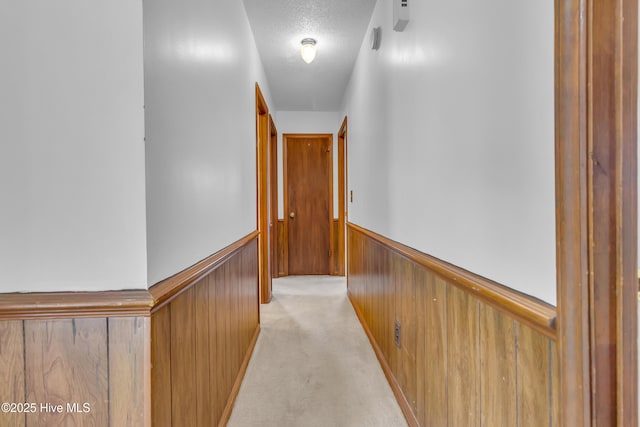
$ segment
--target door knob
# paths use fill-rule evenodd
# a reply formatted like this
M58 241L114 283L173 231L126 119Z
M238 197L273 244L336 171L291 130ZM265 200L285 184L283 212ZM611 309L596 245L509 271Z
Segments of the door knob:
M290 212L289 217L292 219L296 218L295 217L295 212Z

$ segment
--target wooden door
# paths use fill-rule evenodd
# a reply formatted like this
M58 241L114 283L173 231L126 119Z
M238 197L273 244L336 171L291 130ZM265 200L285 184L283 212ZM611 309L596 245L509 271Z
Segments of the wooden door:
M284 135L284 153L285 229L287 237L288 274L293 275L319 274L328 275L330 271L330 227L332 216L332 135Z

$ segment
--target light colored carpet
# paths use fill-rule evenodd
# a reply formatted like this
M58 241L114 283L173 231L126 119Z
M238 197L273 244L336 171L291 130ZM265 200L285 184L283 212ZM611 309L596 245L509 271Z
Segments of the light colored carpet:
M261 306L261 332L228 425L234 427L272 426L276 427L326 427L330 426L343 427L383 427L408 426L364 332L346 295L345 279L341 277L313 276L291 276L273 281L273 298L270 304Z

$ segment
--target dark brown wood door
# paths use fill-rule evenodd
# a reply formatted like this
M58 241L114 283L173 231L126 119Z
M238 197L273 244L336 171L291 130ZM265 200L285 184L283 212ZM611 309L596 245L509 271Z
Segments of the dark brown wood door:
M288 246L288 274L293 275L316 274L330 274L330 223L332 215L332 135L285 135L285 217Z

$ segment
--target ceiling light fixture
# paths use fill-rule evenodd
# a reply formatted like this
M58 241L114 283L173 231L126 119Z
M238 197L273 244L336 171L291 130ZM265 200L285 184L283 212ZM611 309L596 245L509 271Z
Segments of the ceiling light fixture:
M301 54L302 58L307 64L311 63L314 59L316 55L316 40L312 38L306 38L301 41L302 46L301 49Z

